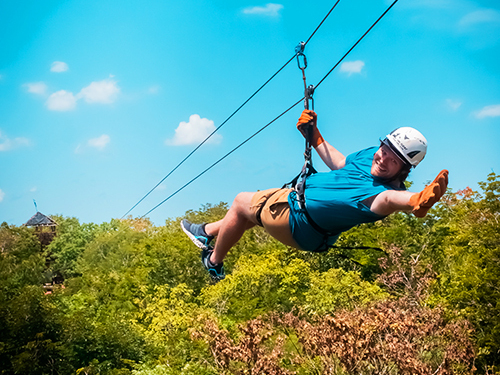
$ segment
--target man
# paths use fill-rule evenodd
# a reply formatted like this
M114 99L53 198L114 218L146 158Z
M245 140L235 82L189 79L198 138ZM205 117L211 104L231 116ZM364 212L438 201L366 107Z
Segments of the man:
M215 281L225 278L223 260L230 249L241 237L245 231L257 225L262 226L276 239L289 246L308 251L326 251L337 239L341 233L359 224L377 221L396 211L412 212L416 217L424 217L429 209L438 201L446 191L448 180L448 170L441 171L434 181L419 193L407 192L404 183L411 169L417 166L426 154L427 142L423 135L415 129L406 127L396 129L382 141L380 147L373 147L345 156L323 139L317 127L317 115L313 111L304 110L296 126L305 138L309 126L311 144L323 161L332 171L325 173L315 173L307 178L303 198L293 189L272 189L256 192L244 192L237 195L231 207L223 219L213 223L193 224L186 220L181 221L182 229L196 245L202 249L202 263ZM213 249L209 244L217 235L217 240Z

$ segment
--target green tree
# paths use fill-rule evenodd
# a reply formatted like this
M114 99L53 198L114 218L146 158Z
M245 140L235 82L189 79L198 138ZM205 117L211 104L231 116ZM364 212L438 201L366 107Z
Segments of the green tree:
M98 225L92 223L86 224L80 224L78 219L73 217L69 218L64 218L61 216L56 216L52 218L59 224L56 228L56 235L50 244L45 250L45 254L51 259L51 271L54 276L59 275L66 279L77 275L76 266L78 260L85 248L85 246L93 240L97 233Z
M224 315L228 319L239 322L250 319L271 311L290 311L294 306L303 301L305 292L309 287L312 275L309 265L301 259L294 259L288 262L276 254L270 254L258 256L252 254L240 257L231 274L227 276L225 280L215 285L206 287L202 292L201 299L206 306L211 308L220 316Z
M310 287L305 291L305 302L301 307L311 315L320 315L331 314L340 309L353 309L353 308L367 305L375 301L383 300L388 298L388 294L381 289L377 284L362 280L361 276L359 272L347 271L340 269L331 269L325 272L313 275L311 279Z
M476 326L478 343L480 347L479 357L481 366L495 366L498 372L500 364L500 238L500 176L493 173L488 176L487 182L480 183L482 194L473 191L469 188L459 192L444 204L443 211L447 210L446 215L451 233L444 248L444 254L445 260L442 267L439 271L440 275L436 298L439 303L439 298L444 298L450 310L469 319Z
M43 288L45 264L45 258L41 252L41 246L33 230L28 228L4 225L0 227L0 373L4 374L39 374L51 372L64 372L72 369L62 360L66 354L66 350L59 340L59 334L61 327L58 322L58 312Z

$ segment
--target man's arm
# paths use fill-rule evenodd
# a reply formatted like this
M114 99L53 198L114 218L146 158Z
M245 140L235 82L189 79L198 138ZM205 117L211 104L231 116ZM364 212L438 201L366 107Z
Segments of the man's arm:
M424 217L432 206L439 201L446 191L448 182L448 170L442 170L431 184L426 187L419 193L413 193L406 191L387 190L377 195L374 199L370 207L371 211L377 214L385 216L398 211L404 211L411 212L418 217Z
M379 215L386 216L398 211L405 211L410 212L414 208L409 204L410 198L416 193L413 193L406 191L386 190L375 197L370 207L371 211Z
M331 170L335 170L343 168L345 165L346 157L335 148L325 141L321 135L317 127L317 116L315 112L310 110L304 110L301 115L297 124L297 128L305 138L309 133L309 141L323 161Z
M335 170L343 168L345 166L346 158L344 155L326 141L325 141L314 148L323 161L331 170Z

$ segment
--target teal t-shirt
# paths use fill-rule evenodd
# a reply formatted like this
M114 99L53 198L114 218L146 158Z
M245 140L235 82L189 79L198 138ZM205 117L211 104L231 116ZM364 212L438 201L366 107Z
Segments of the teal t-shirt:
M307 211L314 222L324 229L333 234L329 239L328 244L332 245L341 233L361 223L374 222L385 217L374 213L368 207L361 202L386 190L404 190L404 184L398 189L384 183L370 174L373 157L379 147L372 147L349 155L346 159L346 165L341 169L323 173L317 173L308 177L306 181L305 199ZM304 213L299 207L295 191L289 195L290 214L289 219L291 231L294 239L303 250L316 251L323 242L323 235L315 230L309 223Z

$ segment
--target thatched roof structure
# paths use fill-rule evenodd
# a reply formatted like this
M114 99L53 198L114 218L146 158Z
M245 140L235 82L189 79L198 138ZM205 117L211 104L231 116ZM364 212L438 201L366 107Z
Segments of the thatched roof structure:
M38 212L33 216L24 224L25 226L44 227L53 227L57 226L57 224L54 220L47 216L39 212Z

